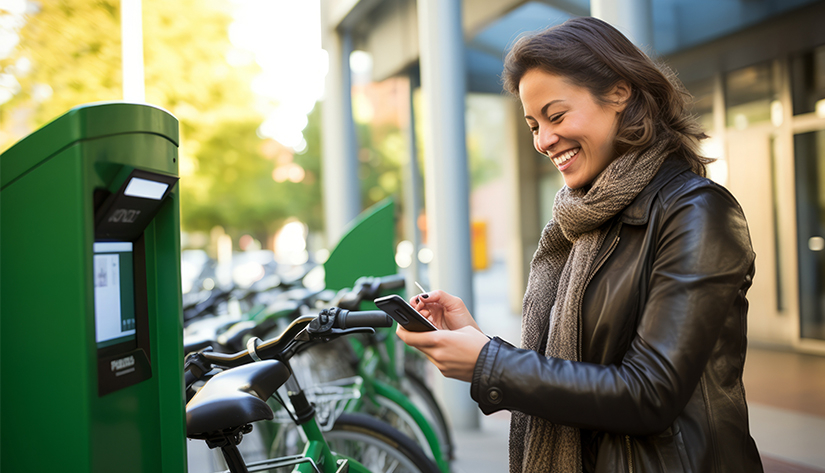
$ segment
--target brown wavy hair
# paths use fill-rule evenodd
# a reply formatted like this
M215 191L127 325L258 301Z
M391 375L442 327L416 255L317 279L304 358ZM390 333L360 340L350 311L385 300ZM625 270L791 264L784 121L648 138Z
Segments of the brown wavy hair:
M530 70L537 69L563 77L573 84L587 88L595 99L603 103L607 103L606 96L621 79L631 86L631 95L625 108L620 115L615 147L619 154L638 149L642 151L663 139L668 143L664 152L681 157L690 163L693 171L702 176L706 176L706 165L715 160L698 155L699 141L708 137L690 111L693 99L673 72L665 64L656 64L614 27L603 21L592 17L579 17L540 32L520 38L506 56L502 78L505 89L517 98L520 79Z

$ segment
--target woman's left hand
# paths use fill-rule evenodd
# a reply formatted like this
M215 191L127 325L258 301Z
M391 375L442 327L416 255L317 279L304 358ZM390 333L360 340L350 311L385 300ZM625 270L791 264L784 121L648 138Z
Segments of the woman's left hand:
M471 326L467 326L454 330L443 330L424 332L409 332L399 325L397 335L408 345L416 348L423 352L444 376L464 381L471 382L474 368L483 347L489 342L489 338L477 329Z

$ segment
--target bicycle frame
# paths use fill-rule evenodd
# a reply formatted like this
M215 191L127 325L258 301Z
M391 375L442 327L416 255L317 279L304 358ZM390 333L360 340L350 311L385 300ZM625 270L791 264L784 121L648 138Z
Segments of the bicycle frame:
M229 472L246 472L250 473L295 465L292 473L372 473L363 465L351 458L332 452L315 417L314 409L310 405L298 383L291 377L287 383L288 389L293 389L297 391L290 391L290 399L294 405L305 406L301 412L296 413L300 419L299 426L303 431L307 439L303 452L298 455L292 455L259 461L244 465L236 446L234 448L237 455L234 462L227 457L230 468Z
M287 389L291 403L295 410L294 419L306 436L307 441L302 454L281 457L245 464L237 446L242 438L242 433L233 441L223 441L219 444L210 444L210 448L220 446L229 467L229 472L236 473L249 473L269 470L273 468L295 465L292 473L371 473L367 468L355 460L346 456L333 453L330 448L317 421L315 410L309 402L297 380L294 376L290 376L284 385ZM249 426L237 428L236 432L250 432ZM306 317L303 322L294 325L295 328L304 325L308 322ZM290 369L288 360L280 360Z
M369 337L369 342L365 344L354 338L347 338L359 359L356 374L362 381L356 388L360 394L346 404L346 412L362 412L368 409L367 402L376 407L386 407L419 429L415 434L417 443L432 453L432 458L440 471L447 473L451 472L449 459L443 450L440 440L434 428L418 407L397 387L400 383L399 369L403 376L403 351L398 350L400 343L392 328L378 328L375 335ZM400 411L384 405L378 400L381 396L400 407Z
M311 416L309 420L299 424L308 440L300 457L314 459L314 462L304 462L296 465L292 473L327 473L348 472L369 473L368 469L353 459L332 453L317 421L313 409L308 407ZM287 383L287 388L290 392L289 396L293 406L310 406L303 391L293 376Z

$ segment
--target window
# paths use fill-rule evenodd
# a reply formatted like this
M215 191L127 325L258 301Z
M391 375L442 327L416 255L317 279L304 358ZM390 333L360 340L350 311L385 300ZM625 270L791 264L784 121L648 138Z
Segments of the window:
M793 111L794 115L816 112L821 117L825 117L825 45L794 57L791 61L791 73L792 89Z
M745 129L754 124L771 121L772 106L779 103L776 98L775 75L771 62L759 64L727 73L724 80L725 88L726 117L727 126L739 129Z

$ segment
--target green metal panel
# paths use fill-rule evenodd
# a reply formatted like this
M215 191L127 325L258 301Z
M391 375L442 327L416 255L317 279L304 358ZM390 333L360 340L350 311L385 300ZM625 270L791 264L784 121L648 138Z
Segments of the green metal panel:
M97 368L87 358L92 354L84 343L65 342L77 340L86 341L89 337L87 325L61 315L86 311L86 280L76 269L88 266L81 251L61 251L67 247L83 246L85 221L76 217L76 209L87 201L81 190L82 173L77 147L66 150L50 169L38 168L29 173L26 179L3 190L0 196L0 289L0 374L2 381L0 404L0 424L2 429L0 467L1 471L45 471L67 461L79 471L91 471L89 452L91 370ZM49 455L42 454L48 445Z
M374 205L360 214L351 224L324 264L326 288L336 290L352 286L360 276L384 276L397 273L397 268L394 257L394 202L388 199Z
M109 103L76 108L24 139L0 156L0 232L0 371L3 389L0 393L1 471L151 472L184 472L186 468L184 406L182 384L182 339L178 191L176 187L144 233L152 378L99 397L94 317L93 255L94 230L93 193L98 187L116 191L133 168L168 175L177 176L177 120L161 109L144 105Z
M178 123L175 118L160 108L144 105L117 103L112 102L82 106L73 109L22 140L4 153L0 166L0 187L5 188L9 183L55 155L62 149L82 140L86 141L107 136L127 134L131 133L154 134L164 137L176 146L179 144ZM175 171L167 170L177 174L176 165Z

